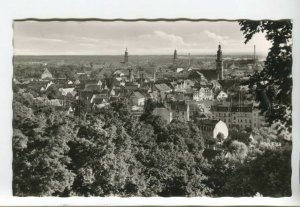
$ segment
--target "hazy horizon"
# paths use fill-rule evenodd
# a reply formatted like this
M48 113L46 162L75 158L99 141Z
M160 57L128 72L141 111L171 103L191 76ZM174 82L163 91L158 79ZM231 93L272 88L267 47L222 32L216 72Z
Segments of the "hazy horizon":
M255 43L257 54L265 56L271 44L265 38L263 34L256 34L249 43L244 44L245 39L237 22L221 21L201 21L197 22L185 21L166 22L162 21L152 22L139 21L135 22L126 22L120 21L112 22L90 21L81 22L71 21L28 21L18 22L14 22L14 54L17 55L116 55L123 55L126 47L131 55L172 55L174 50L177 49L179 55L211 55L216 54L218 44L222 44L223 55L242 54L253 54L253 46Z

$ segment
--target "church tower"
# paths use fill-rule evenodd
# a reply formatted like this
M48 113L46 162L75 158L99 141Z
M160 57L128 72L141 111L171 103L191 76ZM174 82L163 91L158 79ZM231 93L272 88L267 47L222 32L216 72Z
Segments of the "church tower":
M124 56L124 63L123 61L124 64L128 63L128 53L127 48L126 48Z
M216 71L218 76L218 80L223 80L223 64L222 53L221 46L219 43L218 48L217 54L216 65Z
M175 48L173 58L173 64L176 64L177 62L177 50Z

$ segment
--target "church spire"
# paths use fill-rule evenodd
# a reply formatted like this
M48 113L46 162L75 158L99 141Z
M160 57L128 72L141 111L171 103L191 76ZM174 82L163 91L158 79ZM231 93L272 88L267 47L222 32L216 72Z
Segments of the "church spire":
M124 62L125 64L128 63L128 53L127 48L126 48L124 56Z
M175 48L173 58L173 64L176 64L177 62L177 50Z
M222 51L220 43L219 42L217 54L217 59L218 61L222 61Z
M223 65L222 52L221 45L219 42L218 48L216 62L216 69L218 76L218 80L222 80L223 78Z

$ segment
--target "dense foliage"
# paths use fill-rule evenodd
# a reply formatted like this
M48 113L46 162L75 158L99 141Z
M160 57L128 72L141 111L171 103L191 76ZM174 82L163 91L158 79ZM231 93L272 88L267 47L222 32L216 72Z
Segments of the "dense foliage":
M242 20L239 23L246 39L245 44L252 38L255 33L261 32L265 33L266 39L270 41L272 45L267 56L263 70L254 74L250 79L249 83L249 88L256 93L258 101L260 101L260 109L268 115L269 124L278 123L279 131L286 130L291 131L292 127L292 100L291 102L292 87L292 24L290 20L274 21L265 20L261 21L257 21Z
M192 123L174 121L167 125L161 118L150 114L144 114L141 121L134 117L128 108L126 102L115 102L108 108L104 108L82 117L71 115L55 110L50 106L35 99L31 94L16 92L14 97L13 142L14 159L13 164L14 175L13 184L14 195L21 196L254 196L258 192L265 196L290 196L290 148L282 148L280 139L266 129L255 132L253 141L245 140L246 132L240 133L236 131L224 143L224 151L219 153L215 158L208 160L203 156L204 142L197 126Z

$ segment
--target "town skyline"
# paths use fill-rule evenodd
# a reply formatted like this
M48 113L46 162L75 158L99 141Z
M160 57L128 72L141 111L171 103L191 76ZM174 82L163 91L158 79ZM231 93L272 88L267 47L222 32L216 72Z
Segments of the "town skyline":
M51 196L70 197L74 196L167 197L270 197L291 196L292 108L292 50L291 41L292 21L240 20L239 23L230 21L202 22L67 22L15 22L14 53L36 53L38 56L14 56L12 85L13 95L12 145L13 149L13 196ZM269 47L265 39L269 39L272 44L266 57L259 55L263 48L267 51ZM266 30L266 37L255 39L254 33ZM198 52L211 54L194 56Z

